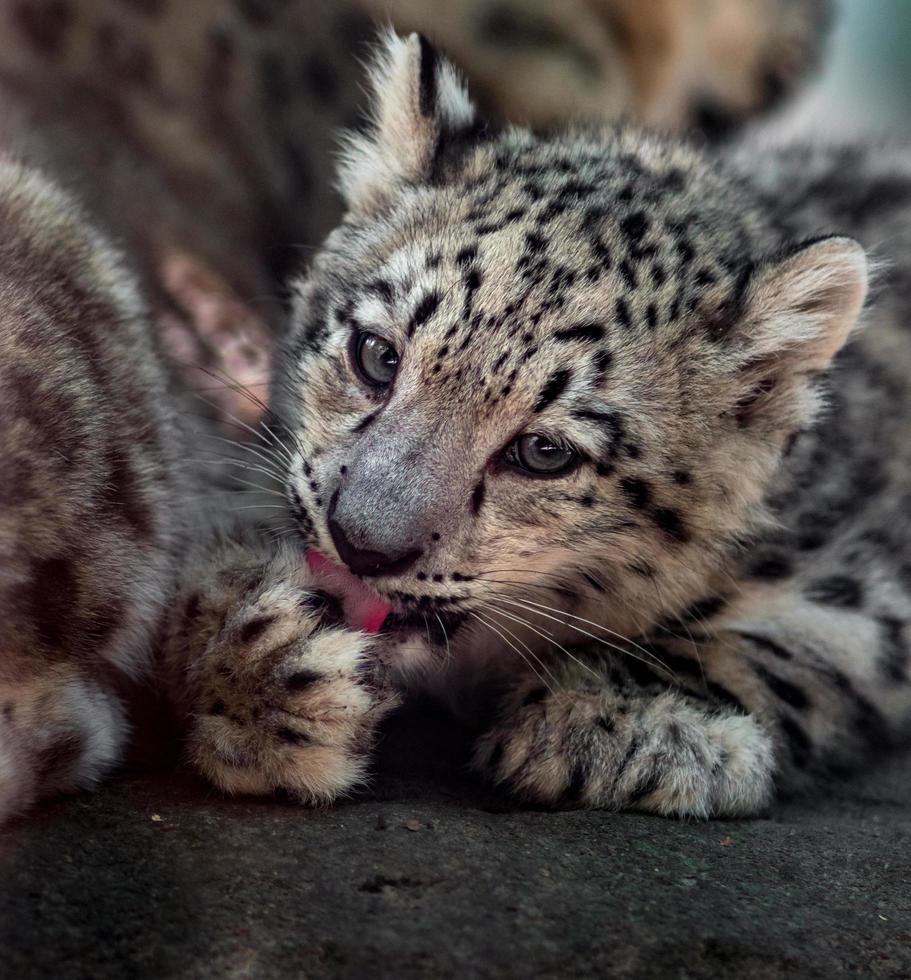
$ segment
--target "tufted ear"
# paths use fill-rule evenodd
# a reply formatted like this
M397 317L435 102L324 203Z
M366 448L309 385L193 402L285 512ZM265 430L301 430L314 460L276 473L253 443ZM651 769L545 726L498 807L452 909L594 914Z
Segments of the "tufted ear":
M763 416L768 424L790 427L811 421L819 401L812 381L826 369L850 336L865 301L868 285L868 262L862 246L851 238L835 236L804 243L785 255L755 268L742 298L740 321L743 345L739 354L737 417L743 424Z
M382 36L370 73L372 129L368 134L351 134L346 139L339 169L338 184L350 212L369 215L383 209L402 185L419 183L430 176L438 147L447 135L466 130L476 121L476 111L457 72L451 64L441 57L423 36L416 34L403 38L390 31Z

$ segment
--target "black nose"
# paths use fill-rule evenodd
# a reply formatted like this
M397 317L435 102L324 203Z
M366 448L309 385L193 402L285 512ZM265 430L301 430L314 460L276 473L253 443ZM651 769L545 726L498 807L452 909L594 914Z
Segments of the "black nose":
M358 548L353 545L338 522L331 518L328 522L329 531L339 556L352 572L363 577L375 577L401 574L411 567L423 553L419 548L396 555L391 555L375 550Z

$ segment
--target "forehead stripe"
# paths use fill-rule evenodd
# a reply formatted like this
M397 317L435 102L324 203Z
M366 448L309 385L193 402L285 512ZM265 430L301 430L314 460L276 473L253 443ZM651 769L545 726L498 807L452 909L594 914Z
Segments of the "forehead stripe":
M408 336L412 338L417 327L421 326L429 320L435 313L440 303L440 296L436 293L430 293L422 299L416 308L412 316L408 329Z
M600 349L593 357L593 362L599 376L603 376L611 366L613 361L613 355L611 351L607 349Z
M629 307L625 297L621 296L616 299L616 319L623 327L628 329L632 327L632 319Z
M382 279L375 279L368 285L367 290L372 293L376 294L384 303L388 305L392 303L395 297L394 289L391 283Z
M604 328L601 324L593 323L580 323L571 327L554 332L554 339L563 342L570 342L578 340L589 342L594 342L603 338L604 334Z
M541 392L537 403L534 409L535 414L541 412L561 395L568 385L572 376L572 372L568 369L563 369L555 372L551 375Z

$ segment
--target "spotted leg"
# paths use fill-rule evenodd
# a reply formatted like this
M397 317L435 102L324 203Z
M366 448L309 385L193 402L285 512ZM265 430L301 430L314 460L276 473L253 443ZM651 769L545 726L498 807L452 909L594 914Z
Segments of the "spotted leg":
M613 809L642 809L667 815L698 816L742 815L760 810L770 800L774 759L773 739L759 721L728 705L712 704L671 685L639 684L621 667L592 666L591 670L575 665L560 672L551 690L536 679L524 678L507 693L495 724L479 739L475 754L475 767L525 800L540 803Z
M872 751L896 740L911 718L911 689L905 622L893 616L841 611L824 617L789 597L779 617L738 613L719 625L712 635L652 644L611 663L595 659L591 650L585 666L575 664L564 670L551 690L525 677L507 693L496 721L478 742L475 758L477 768L524 799L547 803L649 811L669 815L701 817L742 816L761 812L777 787L799 787L816 777L851 768Z
M293 554L271 553L262 545L231 541L204 555L187 576L166 653L167 676L174 700L189 722L188 749L192 764L217 786L229 793L266 794L282 788L307 803L328 802L364 781L377 724L399 701L384 683L368 636L342 627L338 605L332 598L314 589L304 564Z

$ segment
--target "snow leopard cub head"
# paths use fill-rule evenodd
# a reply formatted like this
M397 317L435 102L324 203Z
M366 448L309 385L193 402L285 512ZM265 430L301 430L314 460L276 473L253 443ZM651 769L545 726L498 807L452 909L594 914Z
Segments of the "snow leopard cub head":
M298 526L320 556L345 565L394 611L390 623L450 624L494 617L513 601L584 604L587 615L627 636L641 633L656 620L699 599L731 543L761 519L763 493L796 431L809 423L818 407L818 378L850 334L866 294L866 259L858 244L841 236L789 244L767 222L757 195L690 147L621 127L537 136L523 129L491 130L480 120L454 68L416 34L406 39L387 36L373 68L373 127L348 139L338 180L348 211L297 285L293 325L275 382L274 406L291 433L284 490Z

